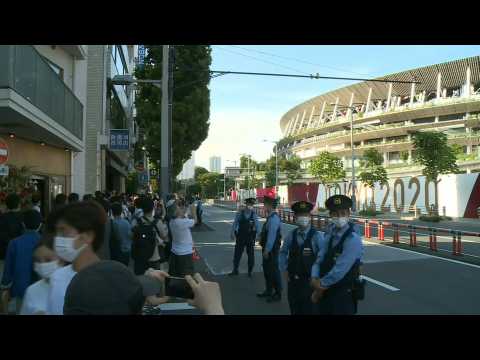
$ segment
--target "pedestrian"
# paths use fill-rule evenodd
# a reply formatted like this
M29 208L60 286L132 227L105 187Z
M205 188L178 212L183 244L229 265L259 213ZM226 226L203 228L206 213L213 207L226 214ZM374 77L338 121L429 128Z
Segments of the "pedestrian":
M262 263L266 286L265 291L256 294L261 298L266 298L268 303L276 302L281 300L282 285L278 262L279 251L281 242L281 221L276 209L278 205L278 199L266 195L264 198L264 206L268 215L265 223L263 226L260 237L260 244L262 249L263 263Z
M142 195L137 197L134 200L134 208L133 210L131 219L130 219L132 226L136 226L136 221L144 215L143 212L143 206L142 202L144 201L145 197L146 196Z
M134 262L134 270L136 275L143 275L148 268L159 269L164 259L164 250L168 236L168 231L166 225L159 219L155 219L153 215L154 206L153 199L144 197L141 203L143 216L134 219L132 226L133 238L131 251Z
M246 205L246 209L237 212L232 228L231 239L235 241L235 245L233 265L233 271L228 275L233 276L238 275L239 264L244 251L246 250L248 261L248 276L251 277L254 265L254 246L257 235L260 235L260 224L257 215L254 210L255 198L249 198L245 200Z
M67 197L65 194L61 193L56 195L54 205L54 210L56 210L60 208L61 207L65 206L67 203Z
M55 252L61 259L71 264L56 270L50 277L50 289L48 298L47 315L62 315L63 311L64 299L66 290L71 280L76 273L101 260L97 254L104 242L105 226L107 220L107 216L103 208L97 203L93 202L82 202L70 204L64 207L59 209L48 218L51 223L47 227L47 229L54 229L54 248Z
M41 197L40 193L37 192L32 194L32 209L38 211L40 214L41 212Z
M198 226L202 225L203 206L202 203L200 196L200 194L197 194L197 196L195 204L196 209L197 221L196 225Z
M112 233L115 234L115 238L119 240L114 249L111 248L111 253L114 253L116 258L112 258L112 260L116 260L128 267L131 254L132 236L132 228L130 223L124 218L122 216L123 209L121 203L112 203L112 213L113 217L112 224Z
M90 201L94 199L94 198L92 194L85 194L83 197L83 201Z
M48 297L50 289L50 278L53 273L64 265L64 263L55 253L51 248L44 246L39 246L34 252L33 258L34 262L33 267L40 280L29 286L26 290L21 309L20 315L46 315L47 311Z
M353 223L349 221L352 200L344 195L333 195L324 203L331 217L331 223L327 226L324 239L318 252L317 258L312 268L312 286L314 290L312 297L317 313L323 315L354 315L357 311L357 301L363 298L364 281L360 280L360 268L363 251L362 240Z
M309 315L313 314L312 289L310 284L312 268L321 245L324 239L324 234L314 228L311 224L311 212L314 205L305 201L300 201L293 204L291 208L295 215L295 220L298 227L288 233L282 245L279 255L279 262L280 270L283 274L288 288L288 299L291 315Z
M39 242L40 238L39 230L41 226L42 220L40 213L34 209L26 211L23 215L23 224L25 231L23 235L9 242L6 255L4 273L1 281L2 299L10 299L15 301L15 314L20 311L22 301L26 290L33 282L32 273L33 275L33 252Z
M68 202L69 204L73 203L78 202L80 198L79 199L79 194L75 193L70 193L68 197Z
M186 275L192 275L194 272L193 256L194 250L193 237L192 239L191 229L195 224L194 220L186 216L186 206L185 202L178 201L176 208L176 216L174 219L170 220L169 227L172 237L172 244L171 253L169 257L169 274L172 276L183 277Z
M22 225L23 221L22 213L20 211L20 204L21 200L19 196L15 193L9 193L5 199L7 211L0 216L0 260L4 260L5 258L8 245L11 240L18 237L22 234L24 230Z

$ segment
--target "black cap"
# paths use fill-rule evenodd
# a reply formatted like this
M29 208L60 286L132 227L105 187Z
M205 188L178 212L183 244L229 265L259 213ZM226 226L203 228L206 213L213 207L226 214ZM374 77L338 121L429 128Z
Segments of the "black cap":
M327 209L331 211L335 211L343 209L348 209L352 207L352 199L347 196L339 194L330 197L326 200L325 205Z
M114 261L104 260L89 266L74 276L67 289L65 294L64 311L64 315L131 315L140 314L144 304L145 298L142 285L138 278L125 266L118 262Z
M312 210L314 206L314 205L308 202L304 201L298 201L291 206L292 211L295 213L310 213Z
M248 205L252 205L256 203L256 198L252 198L254 197L245 199L245 203Z

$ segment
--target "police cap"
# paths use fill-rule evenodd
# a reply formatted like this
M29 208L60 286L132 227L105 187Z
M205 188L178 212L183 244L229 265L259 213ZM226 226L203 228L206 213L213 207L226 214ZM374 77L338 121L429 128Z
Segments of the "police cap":
M252 198L249 198L245 199L245 203L248 205L254 205L256 202L256 198L250 197Z
M348 209L352 207L352 199L347 196L339 194L330 197L326 200L325 205L327 209L331 211L335 211L344 209Z
M310 203L306 201L297 201L299 202L295 202L291 207L292 211L297 214L298 213L310 213L312 210L314 206Z

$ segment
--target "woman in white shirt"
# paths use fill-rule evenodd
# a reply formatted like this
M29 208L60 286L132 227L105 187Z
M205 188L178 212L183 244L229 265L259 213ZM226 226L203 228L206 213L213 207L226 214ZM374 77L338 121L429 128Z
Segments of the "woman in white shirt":
M193 249L194 245L191 233L191 229L195 224L194 220L186 217L185 203L181 201L177 204L176 217L170 221L170 229L173 242L169 262L169 272L170 276L183 277L186 275L191 275L194 273L193 258Z
M104 230L107 219L107 215L102 207L98 204L94 202L81 202L70 204L56 211L49 219L49 228L54 230L54 248L55 252L59 258L71 264L55 271L50 277L50 286L48 294L47 308L46 315L63 315L63 307L66 290L72 279L79 271L100 260L96 253L102 246L104 239Z

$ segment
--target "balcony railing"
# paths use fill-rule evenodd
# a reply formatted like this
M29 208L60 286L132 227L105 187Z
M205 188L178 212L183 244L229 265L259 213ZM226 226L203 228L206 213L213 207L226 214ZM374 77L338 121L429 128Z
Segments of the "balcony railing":
M10 88L22 96L47 115L58 124L64 127L79 139L83 139L83 105L55 72L33 46L27 45L0 45L0 88Z

